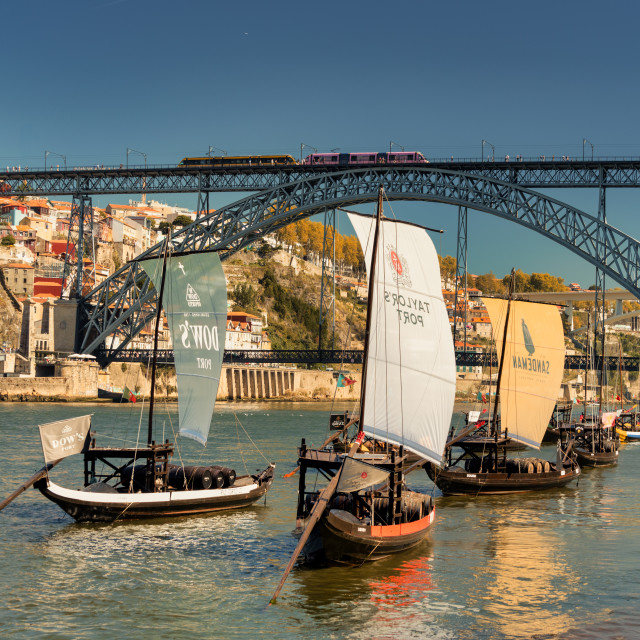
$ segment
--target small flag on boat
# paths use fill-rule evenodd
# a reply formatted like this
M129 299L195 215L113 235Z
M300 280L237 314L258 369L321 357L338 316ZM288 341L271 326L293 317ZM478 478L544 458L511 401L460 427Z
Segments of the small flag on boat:
M123 400L125 399L129 401L134 403L137 402L137 399L134 392L130 390L126 385L123 390L123 395L122 393Z
M355 491L387 481L391 472L383 469L348 457L344 459L336 491L348 493Z
M337 382L337 387L345 387L353 384L357 381L354 379L352 379L342 374L339 374Z

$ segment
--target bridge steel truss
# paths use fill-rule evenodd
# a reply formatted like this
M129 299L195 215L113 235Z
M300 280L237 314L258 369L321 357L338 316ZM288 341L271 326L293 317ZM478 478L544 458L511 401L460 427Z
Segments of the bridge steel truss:
M334 172L329 166L290 165L274 167L255 167L219 168L164 166L157 167L77 168L61 170L40 170L0 171L0 180L3 184L3 195L66 196L109 194L235 192L252 192L271 189L304 179L312 179L320 174ZM640 187L640 158L580 160L558 160L547 158L538 160L506 161L492 162L473 160L432 161L429 167L438 170L472 174L489 180L506 182L528 188L623 187Z
M375 202L377 186L382 183L388 200L412 200L444 203L488 213L519 224L553 240L603 270L606 274L639 297L640 245L638 241L600 219L567 204L515 184L431 166L379 166L319 174L267 189L200 217L192 224L174 233L171 238L172 251L218 250L223 260L265 235L297 220L335 208ZM117 332L122 340L120 348L125 346L151 318L156 295L139 263L142 259L159 256L161 245L156 245L119 270L82 300L83 320L79 326L82 339L78 347L84 353L96 351L108 335Z

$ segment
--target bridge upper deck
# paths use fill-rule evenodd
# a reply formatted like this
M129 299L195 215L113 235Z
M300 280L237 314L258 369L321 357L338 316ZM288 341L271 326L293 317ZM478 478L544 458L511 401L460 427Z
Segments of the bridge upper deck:
M75 167L66 169L31 169L19 167L6 167L0 174L3 195L76 195L150 193L249 192L272 188L284 183L329 172L363 169L362 165L313 165L291 164L274 166L188 167L160 165L153 166L105 167ZM435 159L426 164L377 165L370 167L384 172L387 167L460 172L502 181L529 188L622 187L640 187L640 158L558 159L541 156L536 159L526 158L492 161L473 159Z

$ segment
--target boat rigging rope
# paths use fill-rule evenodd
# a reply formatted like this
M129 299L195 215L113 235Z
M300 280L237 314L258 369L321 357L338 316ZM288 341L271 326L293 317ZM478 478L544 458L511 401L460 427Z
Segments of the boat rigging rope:
M238 429L238 425L241 427L244 433L259 454L269 465L272 462L266 458L260 449L253 440L248 433L244 427L242 423L234 411L234 415L236 423L236 429L239 437ZM240 451L241 455L242 455L241 449ZM244 462L244 456L243 458L243 464Z

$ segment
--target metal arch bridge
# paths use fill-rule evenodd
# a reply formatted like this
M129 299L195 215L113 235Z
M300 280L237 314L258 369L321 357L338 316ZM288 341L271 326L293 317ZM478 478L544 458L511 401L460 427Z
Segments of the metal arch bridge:
M317 174L264 190L199 218L171 236L173 251L218 250L223 259L258 239L296 220L339 207L351 206L375 201L378 185L383 184L388 200L416 200L446 203L489 213L520 224L557 242L593 264L639 297L640 243L602 220L569 205L509 182L438 168L432 165L407 167L387 165ZM137 261L159 255L159 244L119 270L82 300L83 317L79 326L83 338L77 349L86 352L97 352L107 336L117 331L122 340L121 350L151 318L155 292Z

